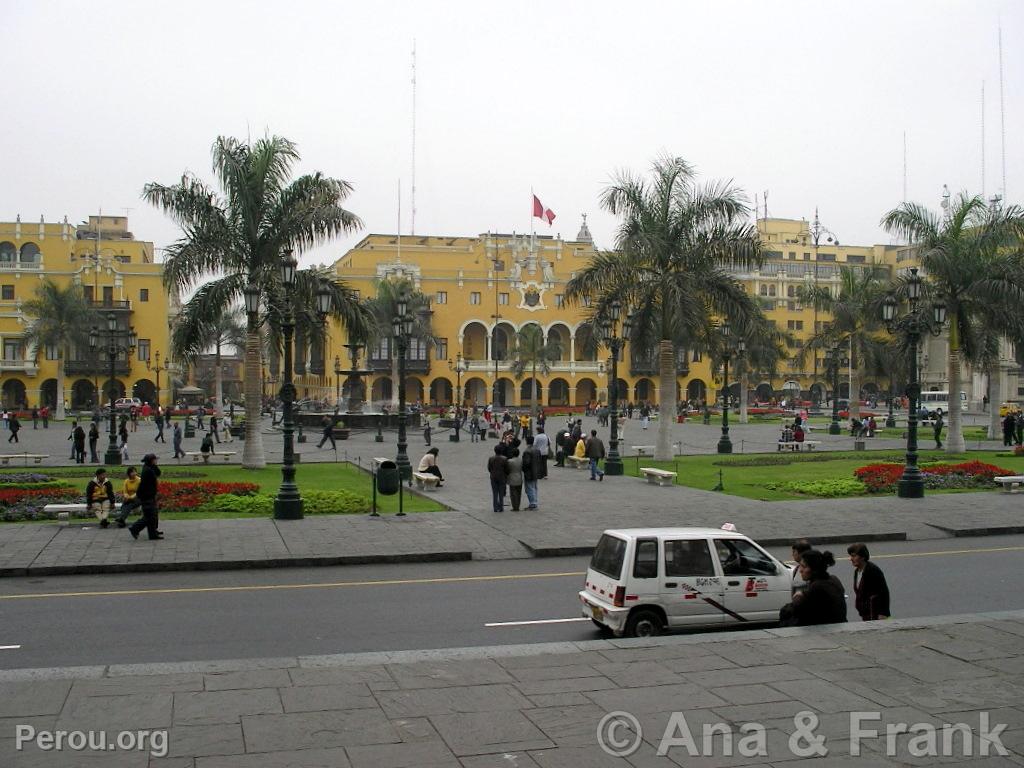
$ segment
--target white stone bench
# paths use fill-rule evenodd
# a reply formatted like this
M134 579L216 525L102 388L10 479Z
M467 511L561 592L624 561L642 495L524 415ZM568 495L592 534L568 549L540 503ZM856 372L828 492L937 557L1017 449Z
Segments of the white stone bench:
M426 488L436 488L441 480L435 475L428 473L423 473L413 471L412 476L416 483L418 489L423 490Z
M577 469L582 469L589 466L589 459L585 457L578 457L572 454L569 454L565 456L566 463Z
M49 513L55 513L57 519L61 525L67 525L72 514L85 512L87 508L86 503L58 503L44 505L44 512ZM121 506L121 502L115 502L111 511L112 514L118 512Z
M639 446L631 446L631 449L635 452L637 456L650 456L654 454L656 446L650 445L641 445Z
M808 451L814 450L816 446L820 445L820 441L806 440L804 441L781 441L777 443L777 451L781 451L785 448L794 451L802 450L802 447L806 447Z
M194 462L198 462L201 457L204 463L209 463L210 458L223 458L226 463L227 461L237 453L235 452L220 452L214 453L192 452L186 452L185 457L191 457Z
M1024 483L1024 476L999 476L993 478L995 482L1001 484L1003 492L1010 493L1015 493L1017 488L1020 488Z
M35 464L40 464L43 459L49 458L49 455L43 454L30 454L25 453L19 454L0 455L0 463L7 465L11 459L23 459L27 466L29 459L32 459Z
M654 468L645 467L640 469L641 474L645 477L648 483L665 487L674 485L677 474L676 472Z

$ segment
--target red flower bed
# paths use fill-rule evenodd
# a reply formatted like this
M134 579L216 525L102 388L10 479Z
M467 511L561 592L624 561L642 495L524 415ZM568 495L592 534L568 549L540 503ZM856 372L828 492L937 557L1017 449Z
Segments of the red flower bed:
M33 488L29 489L23 488L6 488L0 489L0 505L9 506L22 501L37 500L42 504L47 504L50 500L65 499L70 494L77 493L75 489L67 487L56 487Z
M240 496L247 496L256 494L260 487L254 483L229 483L206 481L196 482L161 482L159 486L159 503L161 511L172 512L178 512L196 509L217 496L226 494Z
M983 487L996 476L1013 475L1013 471L975 460L958 464L936 464L921 468L927 486L935 488L975 487ZM893 490L903 473L904 465L898 464L879 463L858 468L853 474L866 485L870 493L888 492Z

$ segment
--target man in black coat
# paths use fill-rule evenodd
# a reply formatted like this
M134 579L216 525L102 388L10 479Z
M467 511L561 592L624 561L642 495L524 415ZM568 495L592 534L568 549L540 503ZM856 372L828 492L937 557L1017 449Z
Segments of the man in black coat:
M142 529L147 528L148 538L152 540L163 539L163 533L158 530L158 479L160 475L160 470L158 466L158 458L155 454L149 453L143 459L143 467L140 478L140 482L136 496L141 505L142 517L130 526L129 530L133 538L137 539Z

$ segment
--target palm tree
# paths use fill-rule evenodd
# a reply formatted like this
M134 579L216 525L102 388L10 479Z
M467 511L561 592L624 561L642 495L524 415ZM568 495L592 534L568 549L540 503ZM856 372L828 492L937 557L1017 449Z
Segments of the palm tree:
M930 294L946 304L949 319L947 377L951 403L958 404L961 387L961 358L976 359L985 335L1011 334L1019 321L1015 318L1024 302L1024 285L1020 281L1024 256L1018 245L1024 237L1024 209L1016 205L1005 208L987 205L981 197L960 193L941 217L917 203L904 203L883 216L881 224L889 232L905 238L919 249L919 257ZM946 452L961 453L965 450L960 407L951 407L949 413ZM1017 244L1015 251L1005 250Z
M292 167L301 158L294 143L276 135L247 143L228 137L218 137L212 148L213 170L223 192L220 196L203 181L186 173L176 185L146 184L143 197L166 213L184 229L184 236L168 248L164 272L165 285L185 291L204 283L188 304L196 302L207 306L198 314L205 315L239 301L247 284L257 286L264 307L280 306L283 294L278 273L282 252L287 249L304 250L361 227L360 219L342 206L352 189L347 182L313 173L291 180ZM248 316L244 380L246 428L242 466L253 470L266 466L259 423L261 403L261 325L267 314ZM363 316L350 290L338 284L332 299L332 315L343 321Z
M655 161L650 181L621 171L602 195L601 206L621 218L613 252L596 251L593 259L568 282L565 299L573 303L592 298L590 317L605 317L613 299L634 310L633 340L641 348L659 350L659 425L655 459L668 460L672 458L671 431L677 398L675 346L694 347L694 341L708 335L713 316L725 316L734 324L755 315L761 310L729 269L738 266L749 266L761 263L761 244L755 227L746 221L749 211L740 191L730 183L718 182L698 186L693 168L684 159L664 156Z
M392 323L397 314L399 297L404 294L407 300L407 312L413 316L413 330L412 337L429 345L435 342L432 335L430 319L431 313L429 298L417 289L411 279L402 277L379 280L376 285L376 296L368 301L367 309L373 320L367 334L359 339L376 345L387 338L391 351L392 381L396 383L392 388L392 405L398 407L399 358L392 346Z
M246 321L243 309L239 307L230 307L212 318L199 317L184 311L179 315L171 336L172 357L192 365L202 353L211 348L214 350L214 373L215 407L218 418L223 415L223 397L222 350L226 345L244 350L246 339ZM195 306L190 309L195 312Z
M786 345L790 338L790 334L779 330L762 314L754 317L743 327L737 329L746 344L745 353L737 358L735 365L740 377L740 423L748 423L748 407L749 375L753 373L771 378L777 374L778 364L786 358Z
M538 414L538 394L537 373L538 367L545 376L550 372L552 362L559 361L561 354L561 345L557 339L546 340L543 330L537 324L529 323L518 331L513 340L511 371L518 380L529 366L532 370L532 401L531 414L535 419Z
M65 373L64 362L70 355L71 347L80 345L84 347L88 342L89 328L96 322L94 312L80 285L70 283L63 289L49 278L37 287L35 297L23 303L22 311L30 320L23 337L25 344L36 348L55 347L57 352L57 390L55 419L62 422L65 418Z
M850 353L850 417L859 419L860 385L867 361L875 355L881 342L878 337L882 330L881 306L885 296L886 285L871 268L858 270L844 265L840 270L839 292L835 295L825 286L803 286L798 293L800 300L830 314L832 319L808 338L796 358L802 365L807 354L838 345ZM833 397L839 397L835 391Z

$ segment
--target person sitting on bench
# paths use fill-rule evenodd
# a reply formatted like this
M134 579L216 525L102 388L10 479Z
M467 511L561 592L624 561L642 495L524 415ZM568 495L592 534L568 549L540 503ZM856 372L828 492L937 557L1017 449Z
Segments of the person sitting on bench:
M793 429L793 441L799 443L804 442L805 436L804 428L800 425L796 425Z
M94 512L102 528L107 528L109 524L109 514L113 510L115 499L112 484L107 478L105 468L99 468L87 485L86 494L86 500L87 512Z
M201 443L200 448L201 453L205 456L215 454L212 432L208 431L205 435Z
M438 477L439 482L437 484L438 488L442 487L443 477L437 463L437 456L440 450L436 447L431 447L424 455L421 459L416 472L423 473L432 474Z

